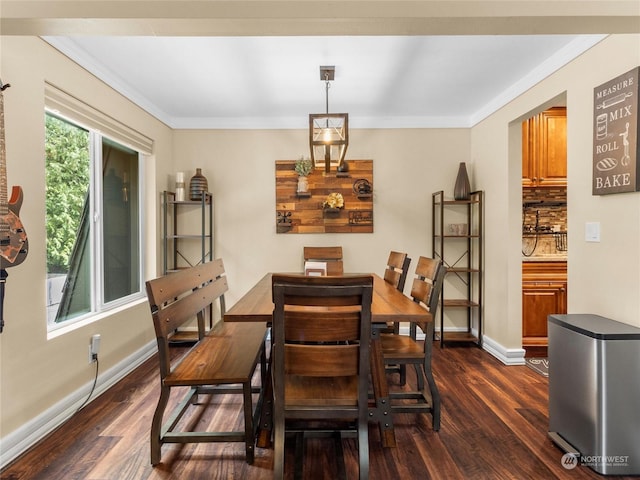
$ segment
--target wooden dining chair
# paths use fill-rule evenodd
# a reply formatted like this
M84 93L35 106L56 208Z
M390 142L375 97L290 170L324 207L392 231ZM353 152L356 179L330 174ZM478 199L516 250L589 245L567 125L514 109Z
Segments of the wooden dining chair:
M440 427L440 396L433 376L431 364L434 327L434 323L446 270L441 261L421 256L418 261L410 295L415 302L420 304L429 311L429 319L425 322L411 322L409 336L390 333L382 333L380 339L385 365L414 365L417 379L416 389L411 391L404 390L391 392L390 396L392 413L427 412L432 414L433 424L433 429L437 431ZM425 334L425 342L417 342L417 327ZM428 387L425 390L425 379ZM409 399L415 402L405 402Z
M384 273L384 280L393 286L401 292L404 292L405 285L411 260L406 253L391 251L389 255ZM391 322L388 326L390 331L386 331L386 333L399 333L399 322Z
M391 251L389 255L384 273L384 281L395 287L399 292L404 292L405 285L411 260L407 253ZM398 373L400 378L400 385L406 384L406 364L400 364L398 365L386 365L386 373ZM386 333L399 334L400 322L388 322L387 327L381 330L381 333Z
M335 246L333 247L304 247L303 251L304 261L321 262L326 263L327 269L326 274L330 276L338 276L343 275L343 254L341 246Z
M373 279L371 275L341 277L316 277L273 274L272 278L274 310L272 328L272 374L274 389L274 479L282 479L284 475L285 432L298 433L298 437L306 435L348 430L357 432L359 460L359 479L368 479L369 461L368 432L368 396L370 361L371 310ZM339 454L335 461L344 476L344 459ZM341 439L337 444L341 452Z

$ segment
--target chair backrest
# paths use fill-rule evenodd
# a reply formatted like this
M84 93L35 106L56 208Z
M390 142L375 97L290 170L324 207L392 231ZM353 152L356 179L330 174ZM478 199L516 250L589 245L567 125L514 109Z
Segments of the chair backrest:
M218 301L221 315L225 313L224 293L229 289L222 259L217 259L210 262L172 273L163 276L146 282L146 290L154 324L159 352L161 375L163 379L170 371L169 337L177 329L183 325L197 319L199 341L203 338L205 333L205 312L207 307L211 308L213 302Z
M373 284L373 277L369 275L338 277L316 277L274 274L272 279L274 308L272 329L274 354L273 369L275 398L284 398L283 379L285 375L317 377L359 376L359 404L366 405L367 399L369 367L369 349L371 326L371 308Z
M421 256L418 261L415 272L416 276L413 281L410 295L414 301L421 304L427 308L434 321L440 299L446 269L440 260L430 258ZM426 331L426 325L418 324L423 331Z
M387 262L387 266L384 273L384 280L388 283L392 285L400 291L403 292L411 260L406 253L391 251Z
M341 246L335 246L333 247L304 247L303 251L304 261L312 261L325 262L327 267L327 275L332 276L339 275L343 275L343 254Z

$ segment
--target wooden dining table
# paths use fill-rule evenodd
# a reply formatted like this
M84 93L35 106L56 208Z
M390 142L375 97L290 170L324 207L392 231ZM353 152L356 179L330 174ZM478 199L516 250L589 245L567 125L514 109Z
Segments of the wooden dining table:
M380 330L386 327L387 322L403 322L430 321L429 314L424 308L405 295L376 274L372 274L374 280L371 313L372 311L371 368L373 398L369 408L370 418L378 423L383 447L394 447L396 443L383 355L380 342ZM231 308L224 315L224 322L266 322L270 324L274 308L272 297L272 273L268 273ZM271 380L264 386L266 390L257 442L258 447L269 447L272 425L270 396Z

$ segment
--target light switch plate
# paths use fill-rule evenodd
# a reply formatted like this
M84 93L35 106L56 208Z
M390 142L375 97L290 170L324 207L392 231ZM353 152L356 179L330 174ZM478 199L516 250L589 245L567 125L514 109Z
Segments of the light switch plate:
M600 242L600 222L585 222L585 242Z

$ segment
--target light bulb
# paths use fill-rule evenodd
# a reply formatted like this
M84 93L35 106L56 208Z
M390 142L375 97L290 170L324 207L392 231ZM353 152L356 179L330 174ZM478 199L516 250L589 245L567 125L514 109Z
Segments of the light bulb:
M323 142L329 144L327 143L331 143L332 137L331 133L331 129L327 127L323 129Z

